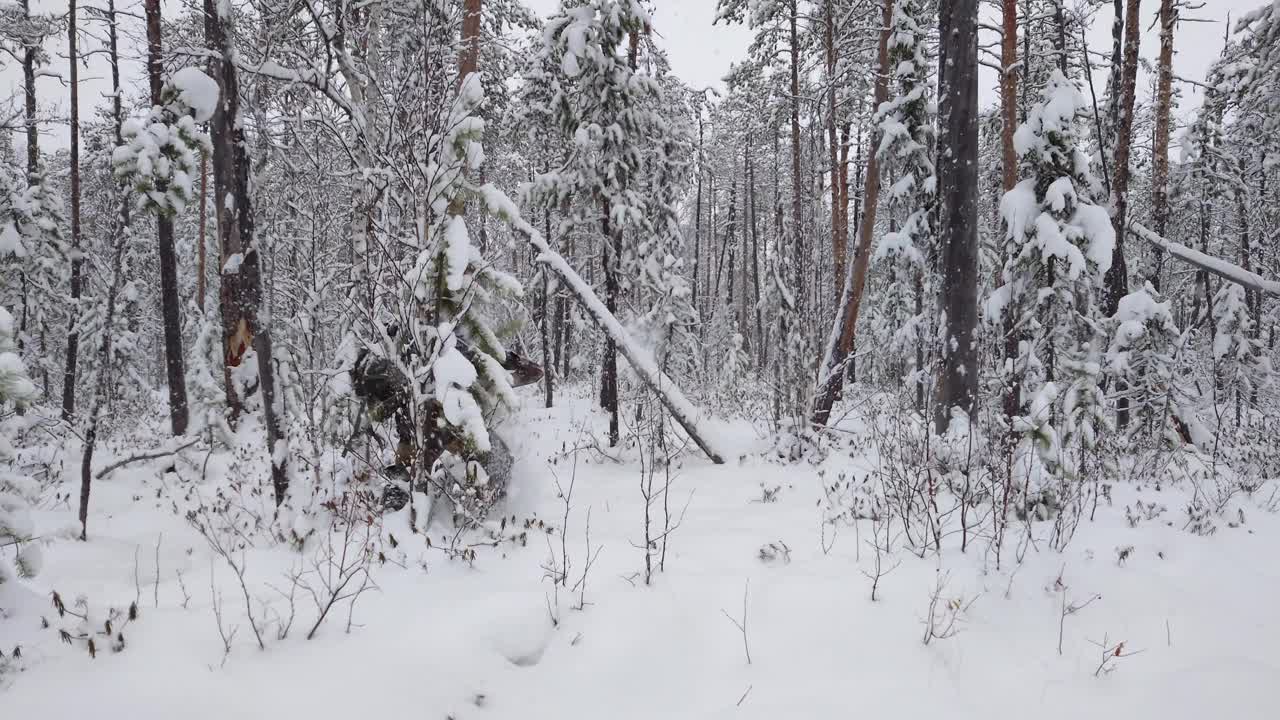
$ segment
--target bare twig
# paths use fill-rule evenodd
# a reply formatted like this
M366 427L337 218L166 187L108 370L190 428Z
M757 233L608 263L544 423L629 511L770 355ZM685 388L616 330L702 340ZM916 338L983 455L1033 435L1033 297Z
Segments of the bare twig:
M748 613L747 611L749 580L747 580L744 586L742 619L740 621L731 616L725 610L721 609L722 614L739 629L742 637L745 656L748 665L752 664L751 654L749 648L749 638L747 626Z

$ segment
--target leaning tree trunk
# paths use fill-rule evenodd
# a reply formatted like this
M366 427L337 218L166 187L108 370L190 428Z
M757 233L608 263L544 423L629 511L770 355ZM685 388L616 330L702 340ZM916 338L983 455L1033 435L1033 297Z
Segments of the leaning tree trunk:
M70 318L67 339L62 401L62 419L66 422L71 422L75 414L79 345L79 327L81 315L79 304L82 286L81 228L81 197L79 121L77 10L76 0L68 0L68 50L70 93L70 179L71 201L71 246L73 254L70 281Z
M711 436L699 423L699 414L694 406L688 401L675 383L661 368L651 355L639 347L613 313L606 308L589 284L569 264L563 256L551 249L546 240L527 222L517 219L512 228L523 236L537 254L537 261L555 273L568 291L576 298L595 324L604 332L635 371L640 381L653 392L675 420L685 431L693 442L716 464L724 464L725 455L716 448Z
M235 388L235 409L242 408L243 396L260 388L267 438L267 448L271 460L273 488L277 505L283 502L288 489L287 452L280 444L284 441L276 392L272 342L269 325L263 321L261 259L255 236L254 218L249 190L249 162L243 126L239 119L238 76L232 59L234 52L229 26L231 19L223 15L224 5L213 0L204 0L206 43L216 56L211 64L219 87L219 101L210 122L210 131L213 146L214 204L221 249L221 310L223 319L225 363L228 368L239 367L249 349L255 350L257 364L257 387Z
M1161 0L1160 15L1161 34L1156 99L1156 120L1153 154L1153 217L1154 232L1162 237L1166 235L1169 212L1168 192L1170 125L1172 101L1172 64L1175 17L1173 0ZM1164 258L1163 250L1158 247L1154 250L1155 260L1150 282L1155 290L1161 290L1161 274Z
M863 188L863 209L860 219L859 236L853 263L847 270L847 277L841 280L842 288L840 300L822 360L822 373L811 413L811 422L816 426L825 426L829 420L831 409L840 391L854 347L854 338L874 237L880 182L877 147L879 133L873 129L873 138L869 145L873 150L867 153L866 171ZM874 85L874 104L876 109L887 100L890 73L888 48L894 0L884 0L878 51L879 72Z
M186 431L189 419L188 404L185 385L185 365L182 346L181 326L173 219L160 213L157 217L157 227L161 288L161 305L163 320L167 383L168 387L171 427L173 435L183 435ZM146 27L148 43L148 71L151 103L158 107L161 103L163 67L160 0L145 0Z
M942 270L940 304L945 320L934 420L939 433L949 429L953 408L972 414L976 406L978 375L976 338L978 261L979 250L977 232L978 144L977 40L978 0L957 0L940 4L940 109L939 126L941 130L938 176L940 208L940 266Z

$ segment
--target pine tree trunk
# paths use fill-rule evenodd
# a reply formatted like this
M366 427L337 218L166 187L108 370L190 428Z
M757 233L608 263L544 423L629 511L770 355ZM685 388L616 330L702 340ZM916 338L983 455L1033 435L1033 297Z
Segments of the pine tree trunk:
M1112 221L1115 237L1112 264L1105 276L1106 292L1106 314L1111 317L1117 312L1121 298L1128 294L1128 277L1124 243L1127 226L1128 188L1130 173L1130 157L1140 36L1139 17L1140 0L1127 0L1127 16L1125 22L1124 65L1120 84L1121 96L1114 150L1112 201L1113 212ZM1122 393L1117 403L1117 425L1121 428L1127 426L1129 418L1129 403L1123 392L1123 383L1117 382L1116 391Z
M1002 154L1002 190L1007 193L1018 184L1018 160L1014 143L1014 135L1017 128L1018 71L1015 67L1018 61L1017 46L1017 0L1003 0L1002 7L1003 32L1001 62L1002 67L1001 98L1002 124L1001 142ZM1009 316L1004 319L1002 328L1004 357L1007 365L1014 362L1018 356L1021 337L1013 317ZM1015 372L1010 375L1004 396L1003 409L1008 419L1021 414L1021 376Z
M552 361L551 352L550 320L549 315L551 308L549 295L551 288L550 275L543 269L543 290L541 300L541 312L540 327L543 352L545 403L546 408L553 408L553 377L555 373L555 366ZM551 243L551 212L549 208L544 215L545 231L548 242Z
M34 40L28 40L24 45L22 57L22 66L24 82L24 120L26 139L26 165L28 180L37 174L39 167L39 142L37 114L37 92L35 75L37 46ZM24 269L21 276L22 293L21 297L22 307L17 338L17 345L20 352L25 348L27 330L29 325L30 305L30 284ZM29 0L21 0L25 18L31 18Z
M692 304L695 310L699 310L699 287L701 283L700 269L702 228L702 222L704 159L703 149L704 135L704 123L701 107L699 107L698 128L698 160L696 174L695 225L694 241ZM701 337L702 329L704 325L701 321L701 313L699 313L699 337Z
M825 426L829 419L832 407L841 389L854 347L854 336L868 269L875 228L880 186L880 177L877 153L873 149L867 152L866 172L862 192L862 211L860 219L859 235L853 263L847 270L847 276L842 282L841 297L823 356L820 360L822 373L811 413L811 422L816 426ZM874 106L878 107L887 100L889 77L891 73L888 47L893 10L893 0L884 0L878 50L879 73L876 78L874 90ZM869 145L870 149L877 146L878 131L873 129L873 137Z
M757 367L763 369L767 364L768 344L765 340L763 326L762 310L760 306L761 298L761 290L759 260L759 244L757 220L757 204L758 198L756 190L754 161L748 161L747 166L747 180L750 203L751 256L754 299L755 332L757 347ZM753 138L749 136L747 144L749 149L753 148Z
M71 264L70 289L70 322L67 339L62 402L62 419L66 422L72 422L75 414L79 348L79 327L81 316L79 304L82 289L81 224L81 195L79 123L79 95L78 90L79 72L77 11L76 0L68 0L68 49L70 92L70 178L71 200L71 247L74 254Z
M1124 8L1124 0L1113 0L1112 48L1111 65L1106 91L1108 100L1107 131L1104 135L1112 144L1105 148L1104 156L1112 156L1115 149L1115 134L1119 125L1122 92L1121 84L1124 73L1124 33L1125 29ZM1109 185L1106 189L1109 193L1113 190Z
M110 285L107 292L105 312L97 354L97 373L93 397L93 405L89 415L84 438L81 466L81 484L79 502L79 519L82 525L81 540L87 540L87 519L92 477L92 460L95 453L98 425L108 398L108 391L114 384L113 335L118 296L122 280L123 255L130 235L130 196L118 187L120 203L113 235L114 243L111 266ZM106 14L108 25L108 48L111 71L114 132L116 145L122 144L121 128L123 119L119 66L118 37L115 0L108 0Z
M1172 103L1172 64L1175 17L1173 0L1161 0L1160 15L1161 28L1156 100L1155 137L1153 151L1153 219L1154 231L1162 237L1166 237L1169 214L1168 190L1170 126ZM1155 290L1161 291L1161 273L1164 257L1163 250L1157 246L1154 250L1155 260L1150 282Z
M185 363L183 354L180 313L181 303L178 293L177 268L173 220L169 217L159 214L157 221L161 291L161 302L164 331L165 363L169 398L171 429L174 435L183 435L186 431L189 419L185 379ZM151 104L161 105L163 65L160 0L145 0L146 27L148 43L148 70Z
M249 349L255 350L257 364L257 387L235 388L233 413L243 408L243 397L260 389L267 435L267 447L272 466L272 478L276 505L282 504L288 489L287 458L280 421L283 407L277 404L273 348L269 324L264 320L261 257L255 235L255 222L249 189L250 166L243 126L240 122L238 76L232 59L234 51L228 18L223 16L224 5L216 0L204 0L206 44L218 57L211 63L219 89L219 101L210 122L213 156L215 213L221 250L221 310L223 319L225 363L228 368L239 367ZM227 262L238 255L239 264Z
M834 27L835 21L833 9L834 0L825 0L824 41L826 57L827 86L826 99L828 143L829 147L831 208L830 206L835 298L838 303L843 290L846 259L846 243L840 228L840 170L839 145L836 118L836 109L835 76L837 61L837 52L834 39Z
M606 336L601 366L600 406L609 413L609 442L611 447L618 445L620 437L617 359L617 349L614 339L610 336ZM609 314L616 316L619 287L616 264L621 242L612 228L610 216L611 208L608 200L603 200L602 205L603 216L602 227L604 243L602 259L605 279L605 306Z
M791 237L794 268L794 273L792 293L798 303L803 299L804 281L804 268L802 248L802 197L800 113L799 76L800 54L798 26L798 0L791 0L789 6L790 85L791 97L790 109L792 164L792 216ZM798 307L798 315L802 316L804 307Z
M462 52L459 64L459 77L460 83L468 75L477 71L479 62L482 12L482 0L465 0L464 4L462 24L462 35L463 41Z
M1003 35L1001 49L1001 102L1002 124L1001 142L1002 164L1002 187L1005 192L1012 190L1018 181L1018 159L1015 151L1014 136L1017 126L1018 69L1015 67L1018 61L1017 44L1017 0L1002 0L1002 21Z
M956 0L941 5L939 74L940 102L939 127L941 131L938 173L940 216L940 256L941 280L940 309L946 314L934 422L939 432L947 431L954 408L972 415L976 406L978 383L977 346L977 290L979 249L977 231L978 149L977 41L978 11L977 0Z

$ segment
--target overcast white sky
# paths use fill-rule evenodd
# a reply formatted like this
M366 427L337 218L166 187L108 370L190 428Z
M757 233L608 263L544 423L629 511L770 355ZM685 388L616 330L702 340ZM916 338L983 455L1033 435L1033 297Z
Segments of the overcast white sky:
M744 26L713 25L717 0L656 0L655 27L669 53L676 73L692 87L717 86L732 63L744 59L753 33ZM1202 81L1205 69L1221 50L1226 17L1238 18L1245 12L1271 0L1203 0L1205 7L1193 15L1211 22L1181 24L1176 37L1175 75ZM82 71L82 117L90 114L88 104L102 102L101 93L107 89L105 59L99 57L88 71ZM0 56L0 109L12 98L20 104L21 72L7 56ZM39 85L42 105L58 116L66 115L67 87L55 78L44 78ZM1146 0L1142 3L1143 33L1141 49L1143 57L1153 60L1158 52L1158 37L1153 25L1159 0ZM1105 52L1110 46L1111 9L1109 3L1098 15L1089 35L1090 48ZM1199 91L1193 86L1183 85L1184 99L1178 114L1184 117L1200 104ZM66 131L55 126L45 133L41 143L47 148L66 146ZM979 88L983 104L996 102L994 72L988 71ZM126 68L131 88L141 88L142 64L133 62ZM546 16L555 10L559 0L525 0L532 7ZM66 3L61 0L36 0L32 5L44 11L63 11ZM52 70L65 74L64 48L57 50ZM139 0L116 0L121 7L141 13ZM1094 76L1099 95L1105 86L1105 72ZM180 0L163 0L167 10L178 8ZM141 22L130 19L131 31L141 34ZM81 0L81 5L106 5L102 0ZM1139 89L1149 87L1148 79L1140 78ZM80 16L89 17L83 9Z

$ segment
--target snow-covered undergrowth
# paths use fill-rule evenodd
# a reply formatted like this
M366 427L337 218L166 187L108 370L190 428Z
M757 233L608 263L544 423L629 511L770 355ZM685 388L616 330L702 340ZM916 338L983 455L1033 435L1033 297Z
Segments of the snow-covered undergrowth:
M715 426L731 458L721 467L687 451L668 468L652 466L652 447L640 433L616 453L593 438L606 427L583 392L546 411L531 397L505 434L518 458L503 515L488 531L455 535L417 499L418 525L434 518L428 537L410 532L410 509L380 518L354 486L311 516L317 531L301 543L244 525L270 484L247 473L250 461L198 452L129 465L96 482L87 544L71 539L79 530L68 494L77 472L75 451L44 451L46 493L32 513L46 561L38 577L0 586L3 717L228 718L232 717L645 718L1026 717L1271 718L1280 629L1274 605L1280 594L1280 524L1271 485L1234 493L1193 533L1193 480L1113 484L1061 552L1050 548L1055 522L1012 511L997 569L990 536L961 533L962 519L939 486L921 495L939 529L934 540L916 538L894 516L904 499L885 496L908 438L867 431L866 412L852 412L820 464L772 462L768 442L744 423ZM55 591L67 611L60 617L52 599Z

